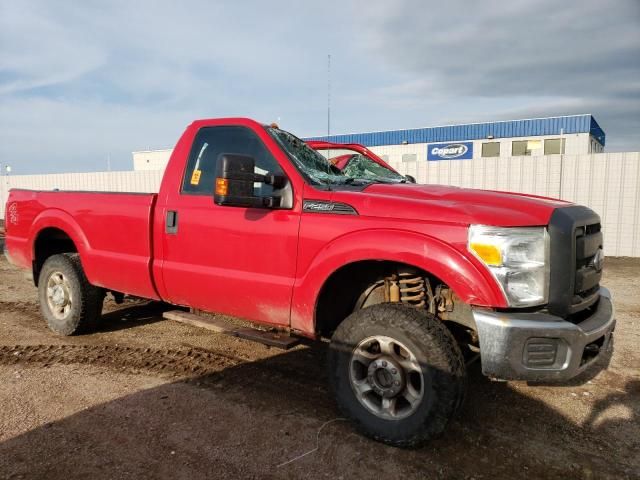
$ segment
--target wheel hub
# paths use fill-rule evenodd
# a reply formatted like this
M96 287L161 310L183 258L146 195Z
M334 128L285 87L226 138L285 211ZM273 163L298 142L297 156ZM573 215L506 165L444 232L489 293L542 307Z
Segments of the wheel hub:
M372 362L371 362L367 370L367 381L375 392L383 398L393 398L405 389L405 378L402 366L389 356L384 356Z
M53 272L49 277L47 281L46 294L46 298L49 309L56 319L65 320L71 311L73 300L71 290L68 279L60 272Z
M350 366L350 380L353 391L358 401L368 410L379 418L396 420L407 417L417 410L425 394L423 370L416 357L405 344L393 338L382 335L375 335L366 338L359 342L351 353Z
M66 294L62 285L55 285L57 286L53 287L53 292L51 296L51 299L54 304L58 306L62 306L66 304L67 299L66 298Z

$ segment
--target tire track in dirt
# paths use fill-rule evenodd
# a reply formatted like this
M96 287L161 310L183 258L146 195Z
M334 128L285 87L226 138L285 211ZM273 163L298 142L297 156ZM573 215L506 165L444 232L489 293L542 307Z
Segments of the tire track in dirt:
M10 311L16 311L30 313L34 313L39 312L39 307L36 302L14 301L0 300L0 309Z
M223 388L227 395L232 395L240 401L250 398L252 404L277 404L284 394L290 399L295 398L302 404L311 411L332 410L333 406L326 383L325 369L318 364L318 359L312 355L304 355L300 358L302 365L290 366L285 360L274 357L267 359L251 361L221 353L195 348L159 349L112 345L10 345L0 346L0 366L24 366L44 368L54 365L89 365L134 374L146 373L173 378L200 386Z
M43 367L55 364L78 364L107 367L136 373L140 371L178 376L188 376L203 375L241 364L243 360L220 353L204 351L195 348L185 349L159 349L109 345L17 345L13 346L0 346L0 365L8 365L25 364Z

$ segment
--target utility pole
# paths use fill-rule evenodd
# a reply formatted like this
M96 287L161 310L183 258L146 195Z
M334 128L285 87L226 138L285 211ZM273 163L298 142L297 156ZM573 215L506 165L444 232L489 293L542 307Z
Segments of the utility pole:
M4 175L4 181L0 185L0 201L4 205L8 199L8 195L10 187L9 179L9 175L11 171L11 166L7 164L0 164L0 181Z
M328 54L327 69L327 136L331 135L330 134L330 122L331 100L331 56L332 55Z
M0 206L4 206L6 204L6 200L5 195L3 182L1 183L0 184ZM0 163L0 180L2 180L2 175L3 167L2 163Z
M559 193L559 199L563 199L563 180L564 146L564 130L565 129L561 128L560 133L560 170Z

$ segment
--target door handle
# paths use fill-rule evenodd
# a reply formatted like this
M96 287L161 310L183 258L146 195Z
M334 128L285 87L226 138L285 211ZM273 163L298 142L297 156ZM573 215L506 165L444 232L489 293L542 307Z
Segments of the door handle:
M169 210L166 215L165 232L168 234L176 234L178 230L178 212Z

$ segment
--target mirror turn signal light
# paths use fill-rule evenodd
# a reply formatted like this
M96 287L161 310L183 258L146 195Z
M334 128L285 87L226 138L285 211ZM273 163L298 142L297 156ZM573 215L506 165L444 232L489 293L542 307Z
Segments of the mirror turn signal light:
M215 194L217 195L226 196L228 193L228 179L220 178L216 178L215 189Z

